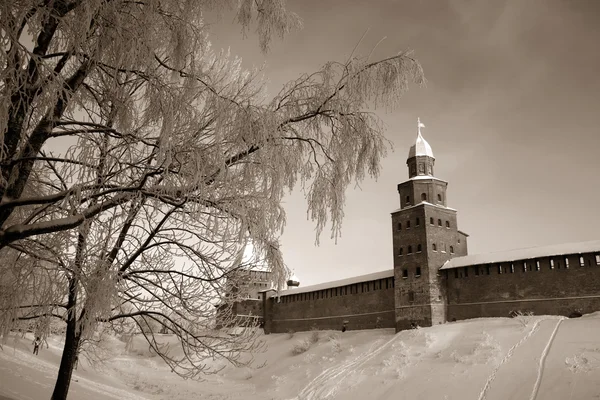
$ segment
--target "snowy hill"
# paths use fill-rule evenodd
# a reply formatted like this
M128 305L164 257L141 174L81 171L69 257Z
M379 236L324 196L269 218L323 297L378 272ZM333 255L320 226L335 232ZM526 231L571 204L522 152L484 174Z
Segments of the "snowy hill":
M141 340L136 340L132 349L125 353L124 344L115 339L105 347L106 362L96 371L83 361L75 373L69 398L97 400L114 399L279 399L283 400L358 399L382 400L393 399L487 399L597 399L600 389L600 312L575 319L545 316L469 320L396 333L390 330L349 331L344 333L331 331L308 332L263 336L269 349L257 355L253 368L238 369L228 366L216 375L208 376L205 382L184 381L174 375L156 357L152 358ZM9 342L0 353L0 398L23 400L49 398L58 364L61 344L56 340L49 340L49 350L44 346L38 357L31 354L30 337Z

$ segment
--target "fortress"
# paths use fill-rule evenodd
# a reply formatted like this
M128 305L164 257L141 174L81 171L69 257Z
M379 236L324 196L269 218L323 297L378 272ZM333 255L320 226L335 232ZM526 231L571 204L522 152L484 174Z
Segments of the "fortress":
M257 290L255 300L247 300L238 306L240 316L261 314L265 333L281 333L289 330L300 331L312 329L340 329L344 324L349 329L393 328L397 331L416 326L429 326L456 320L481 317L508 317L513 312L530 312L537 314L569 315L573 313L587 313L600 310L600 240L468 256L467 243L468 235L458 229L457 210L448 207L446 192L449 183L434 176L435 158L431 147L420 133L420 121L416 142L410 149L407 161L409 179L397 186L401 207L391 213L393 249L393 269L305 287L290 287L286 290L277 292L272 289Z

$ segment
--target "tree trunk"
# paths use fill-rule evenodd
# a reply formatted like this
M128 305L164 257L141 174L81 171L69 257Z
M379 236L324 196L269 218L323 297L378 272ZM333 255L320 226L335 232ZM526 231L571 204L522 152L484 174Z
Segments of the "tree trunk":
M66 400L77 356L79 349L81 336L81 332L76 332L76 325L75 321L69 321L67 328L63 352L57 378L51 400Z

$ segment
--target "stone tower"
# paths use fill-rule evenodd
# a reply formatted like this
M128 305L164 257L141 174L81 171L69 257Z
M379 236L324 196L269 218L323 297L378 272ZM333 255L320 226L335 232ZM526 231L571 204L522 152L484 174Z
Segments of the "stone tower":
M418 120L417 138L415 143L410 149L407 161L409 180L397 185L400 198L400 208L392 213L395 289L396 332L415 325L428 326L446 322L444 283L438 271L444 262L453 257L467 255L467 235L457 229L457 211L447 206L446 190L448 183L433 176L435 159L431 147L421 134L421 128L425 126Z

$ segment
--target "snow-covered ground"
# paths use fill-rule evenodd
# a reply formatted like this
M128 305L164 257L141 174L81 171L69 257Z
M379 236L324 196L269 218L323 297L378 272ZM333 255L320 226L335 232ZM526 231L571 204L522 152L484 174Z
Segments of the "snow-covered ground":
M204 382L182 380L170 372L158 358L152 357L140 338L136 338L132 349L126 352L124 344L115 338L107 344L106 362L94 369L82 359L75 375L68 398L97 400L120 399L211 399L276 399L280 400L361 399L377 400L398 399L522 400L537 399L600 399L600 312L575 319L548 316L478 319L401 332L395 335L392 330L302 332L293 335L279 334L263 336L269 348L255 357L254 367L239 369L229 366L216 375L207 376ZM49 348L43 347L38 357L32 354L31 336L10 341L0 353L0 399L29 400L48 399L53 386L62 345L57 338L49 340ZM310 344L308 351L294 355L293 348L304 343Z

